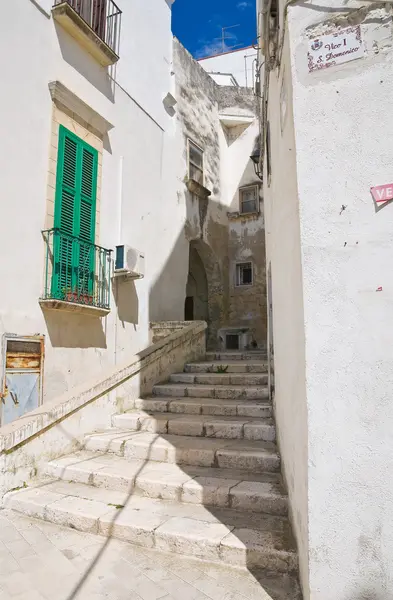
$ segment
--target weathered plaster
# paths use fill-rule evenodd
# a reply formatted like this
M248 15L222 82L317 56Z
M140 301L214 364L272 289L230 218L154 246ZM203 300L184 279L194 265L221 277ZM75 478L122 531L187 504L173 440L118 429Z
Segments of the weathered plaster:
M239 209L238 187L259 181L256 177L249 157L253 149L258 130L257 109L254 95L250 89L218 86L182 46L174 39L174 69L176 73L178 121L182 132L182 150L183 158L181 172L187 173L187 138L190 138L204 150L205 187L211 191L210 198L202 198L188 192L183 182L178 192L186 204L186 216L185 237L198 253L205 267L208 285L208 345L216 348L218 341L218 330L224 326L241 325L246 321L249 326L254 316L253 330L260 346L264 346L266 337L266 312L264 274L264 261L263 216L259 214L255 223L250 228L248 222L241 220L236 226L228 220L228 210ZM252 245L258 283L247 292L253 306L243 306L232 291L233 287L231 271L233 259ZM222 124L220 120L223 114L248 119L245 125L236 126L235 136L230 134L232 129Z

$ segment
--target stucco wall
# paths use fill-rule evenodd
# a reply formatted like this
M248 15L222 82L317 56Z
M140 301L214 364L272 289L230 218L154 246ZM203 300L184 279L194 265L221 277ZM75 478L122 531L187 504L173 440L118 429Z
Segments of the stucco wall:
M100 373L103 368L118 363L140 349L148 340L150 319L183 318L183 296L188 266L184 266L184 276L172 277L170 285L162 287L159 300L154 295L154 283L161 277L168 277L168 262L174 243L184 224L184 207L178 204L171 165L175 130L174 119L165 110L162 100L173 85L171 73L172 45L170 8L164 0L117 2L123 11L119 63L115 68L104 69L59 25L50 16L50 8L42 1L16 0L3 6L2 13L4 28L1 43L5 53L12 49L12 60L3 71L0 105L0 128L3 134L0 155L3 167L0 174L0 183L3 193L0 231L2 298L0 305L0 331L24 335L40 333L45 335L45 400L49 400ZM146 275L142 281L115 283L111 302L111 313L106 319L101 319L55 311L42 311L37 301L43 292L44 248L41 230L50 225L47 216L48 167L51 149L52 101L47 84L59 80L83 101L114 126L103 139L102 177L98 239L102 246L113 249L117 243L126 243L144 252L146 259Z
M333 20L329 10L318 14L295 8L291 10L290 29L294 55L294 103L302 240L305 309L306 371L309 412L309 505L310 595L313 600L340 600L365 597L387 600L393 596L393 514L391 456L393 419L389 396L393 381L393 334L390 326L393 291L391 281L393 213L391 204L377 211L370 194L370 186L392 180L393 122L385 117L392 109L390 90L393 82L391 7L375 9L373 5L359 13L351 12L350 24L360 23L366 47L365 57L323 72L308 74L304 59L305 29L323 20ZM318 28L308 32L314 36Z
M280 372L276 350L276 404L279 438L293 437L289 429L280 433L279 390L305 349L305 371L308 423L308 507L309 589L305 586L305 597L314 600L342 600L368 598L387 600L393 596L393 570L392 481L391 464L393 420L389 396L393 381L392 361L393 345L391 323L392 289L391 281L393 213L391 204L376 208L369 187L393 181L391 167L393 125L390 117L392 101L389 92L393 82L391 7L368 5L359 11L355 2L344 8L341 2L321 2L317 11L305 6L288 8L299 207L291 217L299 222L303 281L305 342L298 335L284 371ZM307 41L337 27L360 24L365 47L364 58L309 74L307 66ZM288 342L298 327L298 320L287 322L287 330L281 332L276 322L285 295L277 292L277 274L273 269L273 294L275 347ZM301 274L294 269L288 255L281 277L298 290ZM280 166L286 174L294 159L287 156ZM282 229L274 242L288 244ZM268 248L271 244L270 221L267 216ZM276 193L274 212L284 197ZM298 381L304 379L304 372L299 368ZM291 497L293 511L300 507ZM307 438L298 436L297 446ZM285 196L287 211L291 201Z
M211 347L218 347L217 333L220 328L231 325L235 326L252 325L259 345L264 346L266 337L266 324L262 325L263 318L258 310L262 306L261 313L265 315L264 256L264 245L263 218L260 214L254 224L245 219L233 223L228 217L228 212L239 211L238 187L261 181L256 176L249 158L253 150L258 130L257 110L254 96L251 90L237 88L219 87L181 45L176 39L174 45L174 69L176 73L179 130L177 134L178 145L180 152L178 197L186 202L186 217L185 240L193 243L204 265L208 281L209 323L208 341ZM188 192L184 180L187 176L187 141L189 137L204 150L205 187L211 191L210 198L200 198ZM246 298L242 291L234 295L233 270L237 259L253 254L256 270L256 285L249 290ZM245 123L233 126L230 118L245 118ZM252 310L247 301L252 298Z
M305 347L301 243L297 178L296 153L292 104L291 63L289 47L286 42L279 78L275 72L270 75L269 98L269 118L271 137L271 159L272 169L271 182L269 186L266 167L264 177L264 195L266 234L266 265L271 268L271 282L273 313L270 323L274 341L274 372L275 388L274 403L278 443L282 460L282 469L290 500L290 514L298 547L301 579L304 592L307 598L308 580L308 426L306 395ZM283 110L282 97L286 97L287 110Z

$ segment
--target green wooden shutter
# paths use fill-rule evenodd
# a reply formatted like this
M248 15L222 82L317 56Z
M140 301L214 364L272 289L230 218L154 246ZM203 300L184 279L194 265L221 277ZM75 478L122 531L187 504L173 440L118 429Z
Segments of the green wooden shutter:
M60 125L55 207L54 262L54 273L52 279L52 294L61 299L69 299L86 302L86 297L91 297L94 291L94 266L95 258L94 253L96 206L96 199L98 156L97 151L64 127Z
M79 245L79 285L82 295L91 297L93 293L94 283L94 262L95 264L94 247L88 242L94 242L95 223L96 213L95 208L96 192L97 170L97 162L95 159L95 154L85 147L81 148L81 170L80 193L79 232L79 237L81 241Z

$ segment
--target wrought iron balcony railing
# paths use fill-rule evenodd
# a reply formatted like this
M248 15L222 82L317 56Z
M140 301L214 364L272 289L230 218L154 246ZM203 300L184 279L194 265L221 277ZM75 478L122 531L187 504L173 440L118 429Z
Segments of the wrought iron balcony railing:
M54 0L54 7L63 4L68 4L87 24L106 45L119 57L120 29L122 12L113 0Z
M58 228L42 231L46 245L44 289L42 300L56 300L109 310L110 306L111 266L111 250L106 249L62 232Z

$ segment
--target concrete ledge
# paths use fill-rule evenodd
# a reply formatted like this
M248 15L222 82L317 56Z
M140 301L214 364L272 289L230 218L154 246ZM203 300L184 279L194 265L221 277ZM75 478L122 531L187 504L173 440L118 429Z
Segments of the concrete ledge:
M230 221L240 221L257 220L261 217L261 213L260 211L256 211L248 213L241 213L237 211L233 212L227 212L227 216Z
M110 313L110 309L106 309L92 306L85 304L81 304L72 302L68 302L59 300L51 299L44 300L40 299L39 303L42 309L47 310L59 310L69 312L86 314L84 315L89 316L100 318L106 316Z
M150 322L150 342L155 343L171 334L175 332L183 329L193 323L193 321L163 321L159 322Z
M102 66L106 67L114 64L119 60L119 56L98 36L84 20L71 6L68 2L64 2L53 7L52 12L53 18L63 26L65 30L84 47Z
M188 179L186 183L187 189L192 193L200 197L205 198L211 196L211 191L199 183L192 179Z

